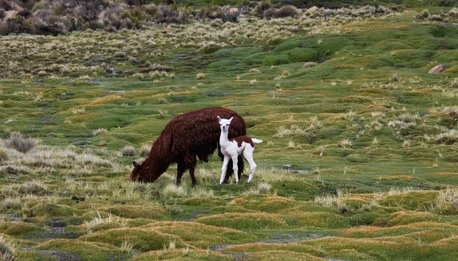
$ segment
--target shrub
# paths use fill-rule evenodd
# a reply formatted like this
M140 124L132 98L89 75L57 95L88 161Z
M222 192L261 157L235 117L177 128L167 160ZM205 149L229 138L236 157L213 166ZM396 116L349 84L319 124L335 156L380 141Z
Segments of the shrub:
M458 130L452 129L445 132L439 134L434 137L434 141L437 143L445 144L450 145L455 143L458 142Z
M134 147L129 145L127 145L121 149L121 155L124 157L135 156L136 152Z
M29 151L35 147L36 143L34 140L24 138L22 134L18 132L14 132L10 134L10 138L5 141L5 145L10 148L12 148L20 152L25 153Z
M289 5L285 5L278 9L277 16L278 17L282 18L287 17L295 17L299 15L300 13L299 8L298 10L295 6Z
M269 1L259 1L253 11L254 12L259 16L263 16L265 10L269 9L271 6L271 2Z
M267 9L263 11L263 12L262 16L267 19L275 18L277 15L277 10L271 7Z

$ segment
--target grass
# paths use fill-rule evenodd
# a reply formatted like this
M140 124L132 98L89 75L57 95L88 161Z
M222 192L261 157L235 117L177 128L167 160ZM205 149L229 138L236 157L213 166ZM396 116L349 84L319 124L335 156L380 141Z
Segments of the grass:
M48 260L52 254L76 256L82 260L129 260L174 259L182 260L283 259L336 259L355 260L430 259L453 260L457 258L457 204L456 93L458 28L454 25L412 18L422 10L408 9L403 12L376 18L349 17L347 21L306 17L263 20L252 17L237 24L196 22L186 25L160 25L139 30L125 30L115 33L88 31L53 37L23 35L2 37L1 42L0 121L0 254L11 253L19 260ZM240 184L218 185L221 164L215 155L207 164L199 163L196 172L198 186L192 189L188 173L183 179L183 187L176 187L174 165L153 184L139 184L128 181L132 160L141 161L149 152L150 146L169 120L178 114L209 106L224 106L239 112L247 123L249 135L266 141L256 147L255 157L258 167L253 184L246 184L244 175ZM20 151L8 142L15 132L22 133L21 139L34 141L33 149ZM439 62L450 68L437 76L426 72Z

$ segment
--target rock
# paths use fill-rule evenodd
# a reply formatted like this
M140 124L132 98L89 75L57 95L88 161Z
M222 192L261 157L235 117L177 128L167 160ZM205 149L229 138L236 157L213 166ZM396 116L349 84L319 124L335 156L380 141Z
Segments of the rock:
M291 164L285 164L284 166L283 164L283 169L286 169L287 171L291 171L293 167L293 165Z
M314 62L305 62L303 66L303 68L305 68L314 67L318 65L318 63Z
M74 195L70 198L73 200L78 201L85 201L85 197L76 195Z
M447 68L444 65L440 64L435 66L427 72L429 73L427 74L438 74L445 70Z

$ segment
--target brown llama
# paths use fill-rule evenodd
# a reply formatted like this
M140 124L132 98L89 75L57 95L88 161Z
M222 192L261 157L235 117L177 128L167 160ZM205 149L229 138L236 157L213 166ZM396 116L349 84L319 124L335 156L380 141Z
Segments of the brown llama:
M210 107L182 114L175 117L167 124L159 136L153 144L150 152L147 158L140 164L133 162L134 168L130 176L131 180L143 182L153 182L168 169L169 165L173 163L177 163L177 171L176 184L180 186L182 176L185 171L189 170L193 186L196 185L196 179L194 173L197 159L207 162L209 157L214 151L218 145L220 134L219 123L215 120L217 116L228 118L234 117L229 134L230 138L241 136L246 134L246 125L243 119L235 111L220 107ZM238 177L243 170L243 159L238 159ZM227 179L232 173L232 160L227 171ZM222 157L221 153L219 152L220 157Z

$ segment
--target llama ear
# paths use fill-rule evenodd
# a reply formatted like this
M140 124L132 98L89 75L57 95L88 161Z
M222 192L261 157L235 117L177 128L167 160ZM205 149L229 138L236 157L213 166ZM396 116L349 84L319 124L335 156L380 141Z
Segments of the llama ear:
M220 116L217 116L218 120L221 121L221 120Z
M229 122L231 122L233 118L232 116L229 120Z
M132 163L135 169L140 169L140 165L135 161L132 161Z

